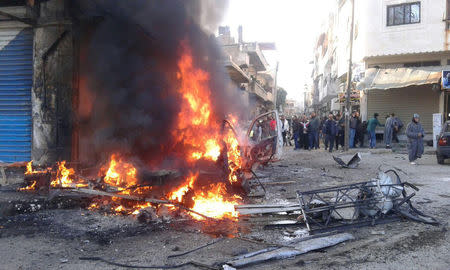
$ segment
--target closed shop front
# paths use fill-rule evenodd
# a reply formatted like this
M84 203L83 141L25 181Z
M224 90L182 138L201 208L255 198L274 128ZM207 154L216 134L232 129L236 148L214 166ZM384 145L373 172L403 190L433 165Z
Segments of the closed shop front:
M432 90L432 84L427 85L411 86L402 88L382 90L373 89L367 91L367 112L368 118L372 118L374 113L378 113L380 122L384 123L386 114L394 113L402 120L405 126L410 122L414 113L418 113L421 117L421 122L427 134L428 133L432 133L432 118L433 113L439 113L439 97L440 93ZM406 130L403 128L402 133Z
M0 28L0 162L8 162L27 161L31 160L32 135L31 98L31 93L33 69L33 30L29 28Z

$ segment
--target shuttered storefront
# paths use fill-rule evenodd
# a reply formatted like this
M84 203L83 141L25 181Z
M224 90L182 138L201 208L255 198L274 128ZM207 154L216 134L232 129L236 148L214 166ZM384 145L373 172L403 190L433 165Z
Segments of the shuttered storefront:
M6 162L27 161L31 160L31 138L32 130L31 107L31 101L33 46L33 29L0 29L0 162Z
M381 123L385 123L385 117L387 114L394 113L402 120L405 126L410 122L414 113L418 113L421 117L421 122L424 128L427 133L432 133L432 113L439 113L439 93L432 90L431 85L424 85L422 86L412 86L398 89L378 90L368 90L367 105L368 119L372 118L376 111L379 115L379 119ZM402 133L406 130L403 128Z

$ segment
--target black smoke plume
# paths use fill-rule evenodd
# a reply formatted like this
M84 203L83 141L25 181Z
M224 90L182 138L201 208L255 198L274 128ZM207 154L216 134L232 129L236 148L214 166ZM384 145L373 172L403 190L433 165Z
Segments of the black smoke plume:
M196 66L210 73L210 86L216 118L223 120L228 113L243 113L243 107L237 99L239 90L235 87L231 87L221 61L222 55L214 37L203 30L214 27L214 20L227 4L223 1L161 0L156 1L142 0L125 1L121 0L79 0L73 7L79 17L81 28L80 33L82 42L81 51L80 76L83 83L80 87L81 112L79 117L82 136L80 140L80 160L89 163L99 163L114 152L133 158L148 166L161 167L173 166L178 162L173 153L168 150L173 148L173 135L174 127L180 107L180 96L176 94L177 84L177 62L180 57L180 44L184 39L192 49ZM84 107L89 108L86 113ZM203 27L198 24L203 23Z

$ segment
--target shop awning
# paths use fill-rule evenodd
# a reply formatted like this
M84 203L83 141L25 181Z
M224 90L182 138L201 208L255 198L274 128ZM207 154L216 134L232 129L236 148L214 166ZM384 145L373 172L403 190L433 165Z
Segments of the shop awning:
M385 90L395 88L401 88L416 85L422 85L439 83L441 76L442 70L449 70L450 66L437 66L435 67L421 67L403 68L383 69L371 68L366 70L364 79L356 85L357 90L367 90L380 89Z

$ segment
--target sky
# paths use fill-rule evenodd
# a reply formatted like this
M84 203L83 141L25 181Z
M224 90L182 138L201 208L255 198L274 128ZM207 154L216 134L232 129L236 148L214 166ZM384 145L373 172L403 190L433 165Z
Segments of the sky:
M272 69L275 70L276 62L279 61L278 86L283 87L288 93L288 98L303 102L304 83L310 83L312 70L312 65L308 64L313 60L313 49L317 38L323 28L321 26L328 16L329 8L334 0L229 0L229 5L221 24L230 26L231 34L237 39L237 29L239 25L243 25L243 38L244 42L275 42L278 50L275 52L266 51L265 55L270 64Z

